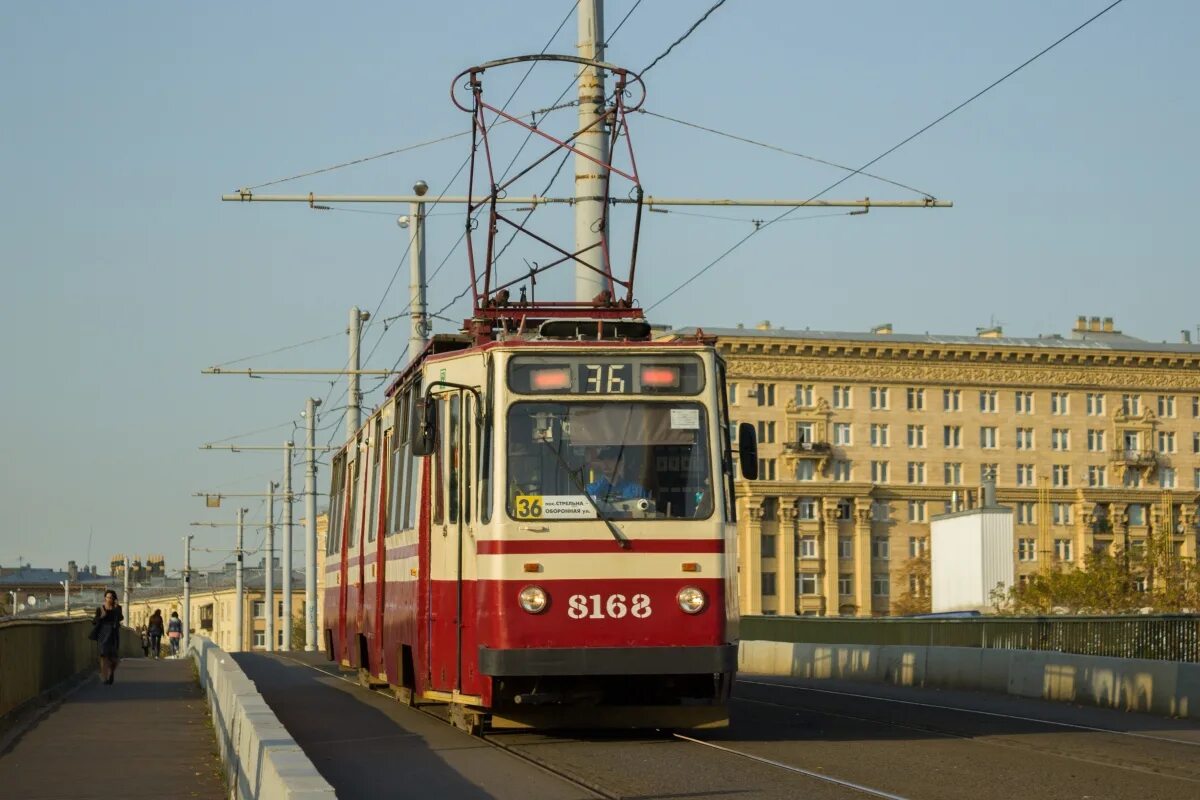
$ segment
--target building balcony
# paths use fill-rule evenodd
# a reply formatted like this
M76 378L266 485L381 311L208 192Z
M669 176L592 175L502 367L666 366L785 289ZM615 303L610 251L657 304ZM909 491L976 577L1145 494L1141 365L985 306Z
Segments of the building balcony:
M1158 461L1158 454L1152 450L1148 450L1117 448L1112 451L1111 457L1112 461L1131 467L1154 467Z
M786 453L802 456L807 455L816 458L827 458L832 452L832 445L826 442L792 441L790 442L785 442L783 446Z

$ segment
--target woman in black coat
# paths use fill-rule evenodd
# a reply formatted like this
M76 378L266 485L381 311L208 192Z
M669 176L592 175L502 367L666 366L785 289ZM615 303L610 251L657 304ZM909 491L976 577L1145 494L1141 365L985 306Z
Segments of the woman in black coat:
M161 645L161 641L164 634L164 623L161 610L155 610L148 623L148 633L150 641L150 650L156 659L160 657Z
M120 649L119 640L120 628L123 617L121 607L117 603L117 593L112 590L106 590L103 605L97 608L94 616L92 638L99 644L100 668L100 676L103 683L111 685L114 681L115 671L119 662Z

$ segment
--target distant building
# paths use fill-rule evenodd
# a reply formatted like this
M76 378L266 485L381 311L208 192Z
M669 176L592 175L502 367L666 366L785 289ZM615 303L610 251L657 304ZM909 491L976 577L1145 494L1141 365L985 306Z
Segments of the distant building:
M926 593L929 587L905 564L928 556L931 518L973 504L984 470L997 472L999 503L1014 509L1014 570L1018 581L1054 565L1080 565L1089 550L1141 549L1154 542L1189 560L1197 555L1197 500L1200 495L1200 347L1184 332L1179 343L1153 343L1120 333L1109 319L1079 317L1069 336L1006 337L998 326L979 331L978 336L900 334L885 324L868 333L777 329L765 323L755 328L705 329L727 365L730 418L757 430L759 480L737 482L740 607L747 614L886 615L904 593ZM667 332L663 337L694 335L696 328Z
M0 613L13 614L13 601L15 597L18 611L22 605L28 605L28 598L32 596L36 601L31 610L62 608L64 596L63 582L69 580L73 604L93 601L108 587L120 589L119 581L110 575L99 575L95 573L96 566L80 568L72 559L64 570L24 565L12 568L0 568Z

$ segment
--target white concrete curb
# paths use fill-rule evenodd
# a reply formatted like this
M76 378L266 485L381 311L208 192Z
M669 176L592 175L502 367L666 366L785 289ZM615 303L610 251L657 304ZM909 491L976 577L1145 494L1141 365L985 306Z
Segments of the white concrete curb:
M991 691L1013 695L1187 718L1200 716L1200 664L1165 661L1077 655L1048 651L1011 650L938 646L821 644L759 641L741 641L739 653L739 672L816 679L837 679L898 685Z
M191 636L188 654L197 661L201 684L207 694L220 752L232 798L251 800L326 800L337 797L334 790L319 773L264 700L254 684L231 657L203 636Z

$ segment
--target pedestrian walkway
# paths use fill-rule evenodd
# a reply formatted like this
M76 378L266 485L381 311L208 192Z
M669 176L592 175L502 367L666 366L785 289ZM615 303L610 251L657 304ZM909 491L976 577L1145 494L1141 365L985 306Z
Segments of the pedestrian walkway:
M191 660L152 660L139 658L122 660L113 685L102 685L95 675L58 705L50 709L0 753L0 797L33 800L140 798L197 798L222 800L225 786L205 698L196 681Z

